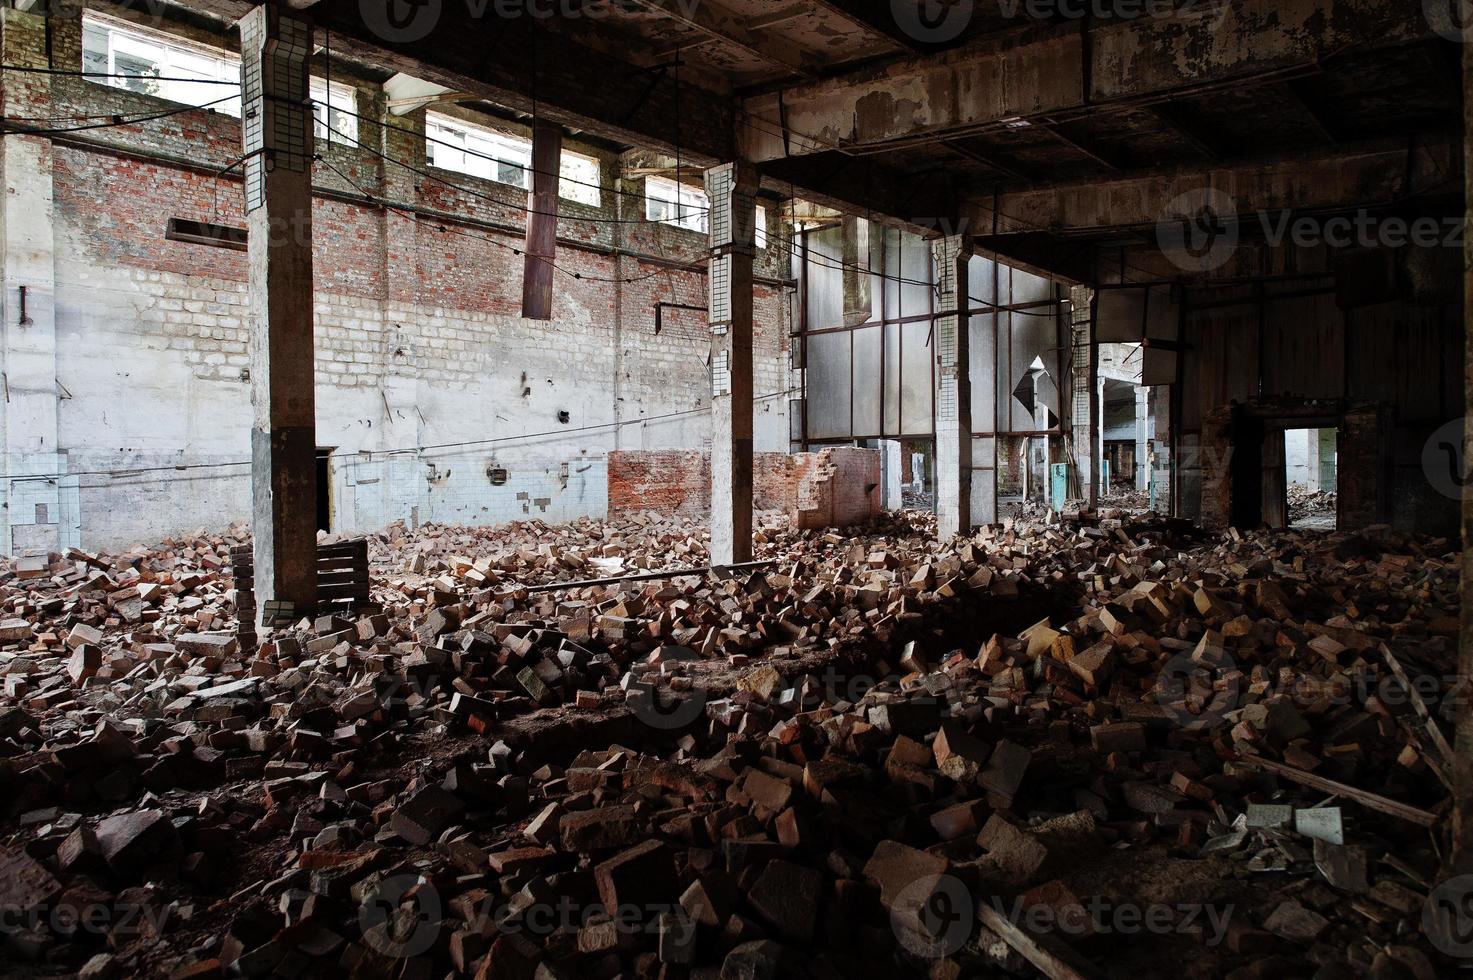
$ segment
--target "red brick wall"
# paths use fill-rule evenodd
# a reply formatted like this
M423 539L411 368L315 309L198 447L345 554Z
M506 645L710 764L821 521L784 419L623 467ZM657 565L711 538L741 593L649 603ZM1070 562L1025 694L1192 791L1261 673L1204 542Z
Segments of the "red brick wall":
M610 516L648 511L663 514L701 516L710 511L711 482L708 456L698 451L662 450L658 451L613 451L608 456L608 507Z
M788 513L800 527L848 526L868 522L880 513L881 454L878 450L841 448L806 454L754 453L754 508ZM608 495L610 516L643 512L702 517L711 511L710 457L702 452L670 450L612 451L608 461Z
M879 450L851 448L833 448L794 457L797 493L797 506L794 513L795 524L800 528L846 527L865 523L877 517L881 509L881 454Z

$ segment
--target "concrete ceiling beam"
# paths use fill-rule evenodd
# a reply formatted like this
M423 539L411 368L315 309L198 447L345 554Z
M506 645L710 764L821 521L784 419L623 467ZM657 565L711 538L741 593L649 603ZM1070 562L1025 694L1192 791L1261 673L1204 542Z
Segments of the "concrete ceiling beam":
M639 8L655 13L698 32L715 42L746 53L781 69L805 78L813 78L816 74L807 63L802 49L774 35L765 35L759 40L753 37L751 26L740 17L710 2L695 4L678 0L627 0Z
M962 213L969 226L995 235L1020 235L1042 232L1059 236L1098 236L1126 229L1150 229L1162 221L1174 221L1206 204L1219 220L1231 221L1292 212L1341 212L1358 208L1382 207L1418 196L1459 193L1462 166L1460 141L1451 134L1437 133L1411 141L1400 139L1317 148L1314 152L1266 160L1225 163L1192 170L1126 176L1000 192L996 197L965 203Z
M901 146L910 141L992 132L1027 119L1053 123L1079 115L1145 105L1165 99L1316 71L1339 54L1428 41L1436 36L1420 5L1394 0L1369 0L1354 4L1325 0L1243 0L1229 4L1193 4L1167 15L1096 23L1086 31L1072 25L1064 32L1045 24L1029 35L1005 39L987 38L940 54L916 56L822 80L791 85L743 99L739 145L745 155L758 161L828 150Z

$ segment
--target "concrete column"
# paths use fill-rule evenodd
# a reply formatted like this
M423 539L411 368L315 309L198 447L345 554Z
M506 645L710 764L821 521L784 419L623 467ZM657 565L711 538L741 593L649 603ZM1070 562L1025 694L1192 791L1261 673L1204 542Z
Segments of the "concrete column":
M1109 495L1110 487L1105 477L1105 437L1106 379L1097 377L1093 392L1092 409L1094 413L1090 459L1091 487L1090 502L1091 510L1098 506L1100 497ZM1096 356L1099 349L1097 345L1095 349Z
M968 265L972 252L971 243L965 236L950 236L934 240L932 244L937 283L936 313L934 336L937 361L936 422L936 503L939 536L942 540L971 533L972 443L971 394L968 306Z
M1452 763L1455 803L1452 819L1451 852L1446 873L1458 875L1473 872L1473 486L1467 478L1469 450L1473 448L1473 426L1466 423L1473 414L1473 240L1465 239L1465 270L1463 312L1465 327L1465 367L1464 376L1466 405L1462 465L1462 528L1463 542L1460 593L1461 629L1460 634L1459 683L1456 695L1458 714ZM1473 45L1463 44L1464 110L1465 114L1463 135L1465 196L1469 217L1473 218L1473 135ZM1342 494L1341 513L1345 513Z
M523 290L523 318L551 320L552 312L558 216L562 132L558 126L540 121L534 128L532 156L532 189L529 193L529 214L527 218Z
M895 440L881 440L877 444L882 453L882 508L887 511L900 511L903 507L903 479L902 470L904 469L902 443Z
M53 182L53 147L49 138L8 134L0 140L0 170L4 201L0 201L0 253L3 258L3 322L0 326L5 392L0 407L4 439L5 551L10 554L43 554L80 544L77 479L55 476L68 470L68 458L59 445L59 390L56 335ZM10 8L0 11L0 50L5 64L43 68L48 66L45 18ZM6 72L0 90L0 114L8 118L44 118L52 112L51 76Z
M753 266L755 251L755 196L759 180L754 166L740 161L707 170L705 180L710 207L709 222L711 253L708 275L711 336L712 408L711 468L712 472L711 561L717 566L751 561L752 555L753 436Z
M1144 491L1148 488L1150 479L1150 468L1149 453L1151 440L1150 421L1150 388L1138 386L1135 390L1135 412L1136 430L1135 453L1135 471L1134 478L1137 491Z
M1337 489L1336 455L1337 433L1336 429L1320 429L1318 433L1317 443L1312 449L1316 463L1316 471L1318 479L1317 489L1324 491L1333 491Z
M1093 345L1093 320L1095 303L1091 291L1085 286L1071 287L1070 343L1071 353L1069 387L1069 416L1071 424L1072 457L1069 461L1072 465L1075 478L1071 483L1070 496L1078 495L1091 507L1095 506L1098 481L1092 478L1090 459L1094 450L1096 407L1094 393L1097 375L1097 351Z
M316 608L316 485L311 192L313 129L309 98L308 60L312 51L311 23L274 5L253 8L241 21L246 210L248 214L252 400L254 409L252 478L255 592L264 624L285 604L299 614Z

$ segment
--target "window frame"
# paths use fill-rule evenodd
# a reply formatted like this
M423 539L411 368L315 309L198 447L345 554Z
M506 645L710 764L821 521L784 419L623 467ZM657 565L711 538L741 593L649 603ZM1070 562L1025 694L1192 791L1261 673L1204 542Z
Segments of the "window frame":
M661 175L650 175L645 178L645 217L648 222L663 224L709 235L709 199L703 190ZM757 203L755 210L755 247L759 250L766 250L771 244L767 229L767 207ZM650 210L653 202L695 209L692 216L683 221L678 214L674 217L655 217ZM672 188L679 189L674 193L691 199L683 202L669 196Z
M94 83L179 104L205 108L238 118L242 115L239 89L230 101L206 106L227 89L214 82L240 82L241 60L237 53L88 9L83 11L83 72L88 71L88 54L99 54L105 59L104 72L107 76L117 76L118 42L136 49L132 56L144 61L153 50L153 63L160 75L173 76L198 73L210 89L199 98L179 98L188 93L179 89L188 82L167 83L156 92L141 91L126 84L130 79L121 77L87 78ZM315 138L332 142L356 144L358 135L357 88L351 84L330 80L314 74L310 78L309 94L312 101ZM201 59L212 63L210 72L179 64L174 57ZM88 37L104 34L105 49L88 49ZM339 127L328 127L334 113L338 116Z
M709 234L709 199L703 189L696 188L672 178L656 175L650 175L645 177L645 217L647 221L679 228L703 234ZM658 215L652 208L656 203L674 207L674 213L667 216Z
M425 112L426 163L436 168L532 192L532 138L440 113ZM564 148L561 152L559 171L559 198L596 208L603 206L602 162L597 157ZM590 164L596 182L589 186L567 183L569 162ZM522 179L518 181L506 179L509 170L517 171ZM569 192L570 187L581 187L582 197ZM473 158L483 165L469 163ZM446 134L459 134L450 139ZM574 176L575 182L584 179Z
M104 34L105 46L100 53L105 60L102 70L107 77L86 79L96 84L157 98L177 104L202 107L240 118L240 92L236 90L231 101L205 106L223 94L229 94L226 88L213 83L225 81L239 82L240 60L238 55L226 49L214 47L87 9L83 11L83 71L95 70L88 67L89 54L99 53L95 47L89 52L88 39L97 32ZM152 64L161 76L198 75L206 90L193 97L181 89L190 82L165 82L152 92L129 86L130 78L145 79L146 75L119 77L118 60L119 53L143 61L153 56ZM195 59L209 63L208 71L197 65L180 64L179 58ZM135 51L118 51L119 43Z

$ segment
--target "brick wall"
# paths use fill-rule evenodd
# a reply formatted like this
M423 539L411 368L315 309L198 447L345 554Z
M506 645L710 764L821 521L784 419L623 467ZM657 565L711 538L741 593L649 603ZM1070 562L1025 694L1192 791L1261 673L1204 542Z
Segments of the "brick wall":
M839 447L794 457L798 496L794 522L798 528L848 527L872 521L881 511L881 479L882 453L877 450Z
M881 451L868 449L834 448L808 454L758 453L754 456L754 510L785 512L800 528L843 527L867 522L880 514ZM619 451L608 455L608 508L611 516L644 512L697 517L708 514L711 506L710 455L700 452L667 450L663 451Z
M318 442L333 449L330 474L334 529L371 529L395 520L491 522L534 516L557 519L607 511L606 455L620 449L702 451L709 446L709 339L702 326L654 331L654 303L705 305L704 235L643 221L642 183L617 180L621 158L604 147L566 143L603 163L605 185L598 209L562 200L552 322L520 319L524 192L506 185L425 167L422 112L386 120L397 129L381 128L385 101L377 85L333 66L333 79L358 86L359 141L430 175L416 174L362 147L318 141L313 212ZM249 517L250 418L246 254L164 239L168 217L244 225L239 174L222 170L241 153L238 119L197 109L137 125L57 136L46 173L55 251L41 258L55 274L55 377L9 377L10 386L44 393L57 422L41 456L12 460L9 473L65 471L73 538L86 547L118 547ZM788 313L785 254L775 247L759 255L755 337L756 447L787 449ZM1 82L9 116L157 112L177 105L72 77L6 73ZM47 26L37 17L7 9L1 26L6 50L45 59ZM80 68L80 21L74 16L50 19L50 65ZM18 412L4 416L10 445L36 445ZM507 483L490 482L493 469L507 469ZM6 502L25 488L6 480Z
M1338 399L1304 399L1286 396L1246 400L1203 413L1200 454L1201 500L1200 521L1205 528L1221 530L1231 526L1235 507L1235 467L1258 465L1263 450L1258 446L1243 446L1236 443L1239 431L1257 432L1258 425L1265 428L1264 438L1282 439L1285 428L1327 427L1332 422L1337 429L1338 476L1337 525L1346 531L1391 522L1410 529L1412 521L1401 520L1395 498L1417 490L1422 480L1403 480L1400 485L1389 462L1393 457L1394 421L1392 412L1384 405L1348 403ZM1263 514L1262 501L1249 501L1247 512Z

